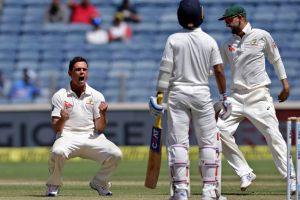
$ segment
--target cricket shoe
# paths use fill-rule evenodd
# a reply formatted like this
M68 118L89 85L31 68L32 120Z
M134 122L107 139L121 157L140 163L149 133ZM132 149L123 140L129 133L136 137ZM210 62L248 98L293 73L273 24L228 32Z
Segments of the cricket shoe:
M249 173L241 177L240 183L240 187L241 191L245 191L252 183L256 178L256 175L252 172Z
M54 197L58 196L59 190L59 186L53 185L48 185L48 189L46 193L46 196L50 197Z
M109 189L111 186L112 185L111 182L109 182L104 186L98 185L100 184L95 183L95 181L91 181L89 185L90 185L90 187L98 192L100 196L112 196L112 192Z
M227 198L223 196L219 195L216 187L214 184L205 184L203 188L203 191L201 200L227 200Z
M177 190L179 191L175 191L173 196L169 198L171 199L168 200L188 200L187 193L187 191L185 190Z

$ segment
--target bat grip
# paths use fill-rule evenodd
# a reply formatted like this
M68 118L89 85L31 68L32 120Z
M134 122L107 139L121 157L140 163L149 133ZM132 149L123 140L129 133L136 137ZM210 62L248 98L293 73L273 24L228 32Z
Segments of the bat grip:
M157 95L157 104L162 105L163 99L163 95L164 94L160 93L158 94Z
M163 95L164 94L160 93L158 94L157 95L157 104L162 105L163 101ZM160 128L161 128L161 116L158 116L156 119L155 123L155 127Z

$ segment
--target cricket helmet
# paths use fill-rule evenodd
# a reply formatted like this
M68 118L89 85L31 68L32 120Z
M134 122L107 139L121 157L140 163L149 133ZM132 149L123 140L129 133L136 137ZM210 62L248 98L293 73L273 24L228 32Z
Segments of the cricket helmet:
M177 11L177 15L178 21L181 26L186 29L193 29L198 27L202 24L204 17L203 8L200 4L199 0L181 0Z

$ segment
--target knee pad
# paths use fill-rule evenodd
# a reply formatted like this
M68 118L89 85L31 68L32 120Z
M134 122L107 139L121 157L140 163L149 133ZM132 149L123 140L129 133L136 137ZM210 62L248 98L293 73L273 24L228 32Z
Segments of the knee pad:
M199 169L200 173L202 177L203 181L204 184L209 183L213 184L217 184L218 182L218 172L219 162L217 154L217 148L213 146L204 146L204 147L200 149Z
M189 178L189 165L188 150L188 146L176 144L168 147L168 162L170 170L170 174L172 183L174 190L179 189L183 189L188 190Z

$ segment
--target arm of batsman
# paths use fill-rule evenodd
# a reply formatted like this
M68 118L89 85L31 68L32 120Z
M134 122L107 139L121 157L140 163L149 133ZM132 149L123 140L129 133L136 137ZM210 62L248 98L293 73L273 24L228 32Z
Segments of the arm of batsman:
M164 113L164 109L163 106L157 103L157 97L151 96L149 102L149 110L150 114L156 117L160 116Z
M232 105L230 101L226 99L227 100L220 101L215 103L214 106L215 113L217 113L219 117L223 120L226 120L231 114L232 109Z

